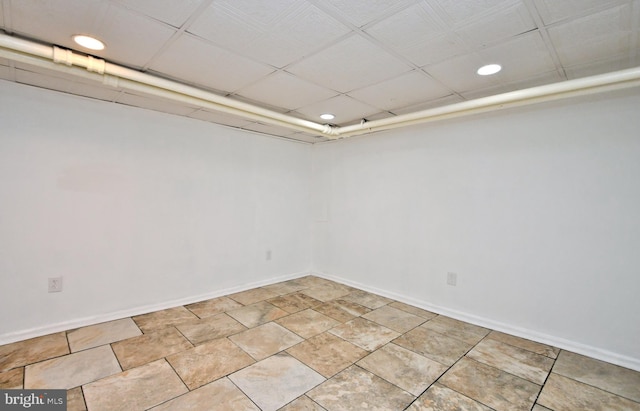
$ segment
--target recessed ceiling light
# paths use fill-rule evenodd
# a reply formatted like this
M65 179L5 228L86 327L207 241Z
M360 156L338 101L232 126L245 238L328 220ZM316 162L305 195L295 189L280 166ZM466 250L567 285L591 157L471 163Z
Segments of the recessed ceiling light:
M105 44L101 41L95 38L89 36L83 35L76 35L72 37L74 41L81 46L93 50L102 50L105 48Z
M329 113L325 113L325 114L320 115L320 118L324 120L331 120L335 118L335 115Z
M495 74L501 71L502 67L498 64L489 64L479 68L477 71L477 74L485 76Z

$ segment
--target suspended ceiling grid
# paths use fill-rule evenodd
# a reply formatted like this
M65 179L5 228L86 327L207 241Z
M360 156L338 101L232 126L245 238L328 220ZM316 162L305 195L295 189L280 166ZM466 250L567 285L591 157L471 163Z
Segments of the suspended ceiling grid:
M318 116L329 111L337 116L331 122L341 126L358 123L363 119L374 120L514 90L640 66L640 0L227 0L0 0L0 28L7 33L88 53L112 62L198 87L228 97L315 122L323 122ZM54 90L130 105L308 142L324 141L326 137L286 129L155 97L111 88L98 83L0 58L0 78ZM72 42L73 34L92 34L108 45L104 51L90 53ZM504 69L494 76L482 77L475 74L477 68L486 63L500 63Z

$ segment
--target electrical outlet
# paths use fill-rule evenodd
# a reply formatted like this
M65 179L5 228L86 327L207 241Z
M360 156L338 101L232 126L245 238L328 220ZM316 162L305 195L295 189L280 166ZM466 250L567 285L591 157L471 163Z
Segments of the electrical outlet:
M447 284L452 286L456 286L457 282L457 274L452 272L448 272L447 275Z
M48 292L51 293L56 292L60 292L62 291L63 281L63 277L56 277L54 278L48 278Z

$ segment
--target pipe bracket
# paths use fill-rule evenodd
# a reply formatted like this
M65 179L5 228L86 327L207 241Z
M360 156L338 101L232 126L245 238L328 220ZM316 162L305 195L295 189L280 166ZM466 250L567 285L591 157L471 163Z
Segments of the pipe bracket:
M73 66L73 52L67 49L63 49L53 45L53 62L60 64L64 64L68 66Z

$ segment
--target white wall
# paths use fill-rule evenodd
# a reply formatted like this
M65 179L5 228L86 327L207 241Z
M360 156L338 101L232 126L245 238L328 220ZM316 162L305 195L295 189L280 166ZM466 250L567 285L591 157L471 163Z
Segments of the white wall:
M640 91L636 90L543 104L415 127L314 146L314 271L455 316L640 369L640 110ZM447 272L458 273L457 287L446 285Z
M310 200L311 146L243 132L204 122L72 96L0 81L0 308L0 343L169 305L269 281L278 277L309 272L310 259ZM47 294L47 277L64 276L63 293ZM272 250L272 260L266 261L266 250Z

